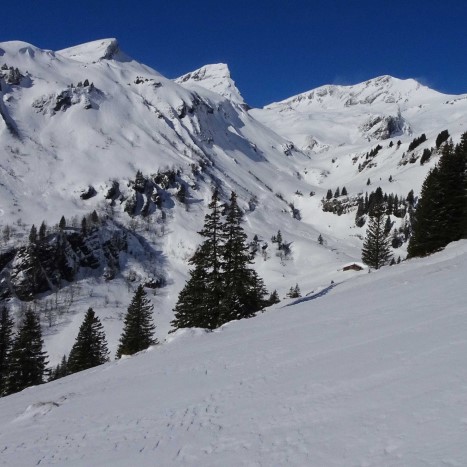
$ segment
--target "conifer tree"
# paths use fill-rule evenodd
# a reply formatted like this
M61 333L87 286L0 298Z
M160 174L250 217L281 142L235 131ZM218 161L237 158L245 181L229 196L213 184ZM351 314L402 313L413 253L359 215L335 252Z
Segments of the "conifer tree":
M35 225L33 224L31 227L31 229L29 235L29 241L32 245L33 244L37 243L37 229Z
M423 256L439 250L451 242L467 237L467 141L467 131L462 137L460 143L454 148L451 141L443 145L442 154L438 166L431 170L424 181L414 216L413 233L408 246L408 257Z
M66 355L63 355L61 362L52 370L48 381L52 381L63 377L68 375L67 360Z
M364 263L373 268L378 269L382 266L388 263L392 255L391 253L390 246L389 232L385 233L385 228L386 222L384 218L385 210L384 205L380 203L374 205L370 214L370 218L366 236L363 246L362 253L362 259Z
M222 234L222 208L219 198L219 193L216 189L208 206L210 211L205 217L203 229L198 233L205 239L188 263L195 267L190 272L190 278L181 292L175 308L175 318L171 323L174 328L191 327L200 327L210 329L216 329L219 325L220 310L221 300L224 294L221 268L222 254L221 238Z
M348 194L346 187L344 186L342 189L341 195L343 196L347 196Z
M66 220L64 216L62 216L59 222L59 227L62 231L63 230L66 228Z
M277 234L275 238L276 238L276 242L278 243L278 249L280 250L282 247L283 242L283 238L280 230L278 230Z
M269 306L272 305L276 304L280 302L280 299L277 290L275 289L270 295L267 301Z
M248 266L251 262L246 241L247 237L241 225L243 219L243 215L237 203L237 198L236 193L232 192L229 205L226 210L226 219L222 231L222 238L223 242L222 251L222 261L223 281L226 285L222 302L222 312L221 321L226 322L235 319L239 319L252 316L256 310L247 310L247 298L251 285L250 280L250 273ZM279 230L276 238L278 239L281 235Z
M43 343L41 329L39 320L35 313L30 309L25 312L24 319L15 337L11 352L9 372L7 377L6 392L9 394L20 391L29 386L41 384L44 382L47 360L46 352L43 351Z
M252 316L266 305L264 297L267 293L262 280L253 269L249 268L251 261L245 234L242 226L243 214L238 205L236 194L233 192L225 211L226 222L222 222L220 204L217 191L215 192L209 207L211 211L205 218L204 227L200 233L206 240L201 244L189 262L194 267L190 272L190 277L180 295L174 310L175 318L171 323L174 328L195 327L214 329L228 321Z
M46 235L47 227L44 221L43 221L40 226L38 234L39 240L39 241L43 241L45 239Z
M123 355L131 355L135 353L146 349L150 346L158 343L153 335L155 328L152 316L153 305L151 305L143 286L141 284L137 289L129 306L124 319L124 326L116 356L119 358Z
M11 352L13 344L13 328L14 324L13 320L10 316L7 308L4 305L0 311L0 396L5 395L7 378L9 371Z
M102 324L92 308L89 308L86 314L68 358L68 371L70 374L100 365L109 361L107 344Z

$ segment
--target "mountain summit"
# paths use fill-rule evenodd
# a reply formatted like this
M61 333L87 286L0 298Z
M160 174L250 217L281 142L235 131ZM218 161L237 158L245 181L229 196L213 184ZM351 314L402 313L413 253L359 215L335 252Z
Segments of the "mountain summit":
M129 57L121 51L117 39L113 38L98 40L75 46L57 51L57 54L61 55L61 56L85 63L94 63L103 60L118 60L125 61L129 59Z
M231 77L230 71L227 65L223 63L214 64L206 65L192 72L186 74L176 79L175 82L179 84L186 85L195 84L209 90L217 93L228 99L235 104L245 105L245 102L234 82Z

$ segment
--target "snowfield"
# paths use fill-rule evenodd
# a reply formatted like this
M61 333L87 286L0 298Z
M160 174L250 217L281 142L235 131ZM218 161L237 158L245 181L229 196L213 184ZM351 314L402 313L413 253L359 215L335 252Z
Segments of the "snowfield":
M450 244L445 251L428 258L413 260L375 272L355 274L349 281L332 283L323 293L311 294L295 303L289 300L252 319L229 323L213 333L192 329L171 334L166 342L138 355L74 375L0 399L0 464L8 467L42 465L91 466L372 466L465 466L467 462L467 319L465 279L467 275L467 241Z

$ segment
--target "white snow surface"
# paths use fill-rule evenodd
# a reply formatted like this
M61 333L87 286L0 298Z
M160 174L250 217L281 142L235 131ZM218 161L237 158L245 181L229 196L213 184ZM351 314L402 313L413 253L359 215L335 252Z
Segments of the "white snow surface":
M197 329L179 331L164 343L135 356L77 374L0 399L0 464L8 467L42 465L91 466L368 466L465 466L467 462L467 372L465 357L467 353L467 318L465 282L467 275L467 241L450 244L443 252L333 284L320 293L292 302L284 302L255 318L229 323L211 334Z

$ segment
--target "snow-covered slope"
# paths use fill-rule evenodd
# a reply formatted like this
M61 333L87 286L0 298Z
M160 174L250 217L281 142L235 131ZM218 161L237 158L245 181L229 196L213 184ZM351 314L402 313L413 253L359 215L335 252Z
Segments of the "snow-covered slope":
M341 217L322 210L321 200L328 190L346 186L350 198L378 187L403 199L412 188L417 196L426 173L437 162L439 154L435 152L427 164L419 165L420 152L432 146L440 130L448 129L455 141L465 129L467 96L444 96L413 81L383 77L350 87L327 86L268 107L249 111L225 64L207 65L174 81L125 55L115 39L105 39L54 52L17 41L0 43L0 225L2 229L0 285L10 285L11 269L21 277L21 260L8 256L26 242L31 225L46 221L52 232L63 214L71 231L80 229L82 217L96 210L100 219L111 222L90 243L96 245L96 256L106 257L105 243L111 234L124 239L124 247L118 253L112 281L104 263L95 269L82 267L72 288L68 282L51 299L51 290L36 296L38 309L45 310L51 301L63 303L58 317L42 316L47 350L53 365L70 349L86 309L91 305L102 319L112 355L122 328L122 316L137 285L163 277L163 286L153 296L158 339L163 340L169 330L173 307L187 277L187 261L201 240L198 235L213 187L219 187L224 200L235 189L245 216L245 229L251 241L256 234L260 242L254 265L270 291L277 289L281 297L298 282L302 291L323 290L330 282L343 280L342 265L359 260L365 228L355 226L355 206ZM150 183L152 191L137 197L137 215L129 215L124 208L136 193L134 178L140 170ZM292 252L287 258L270 239L279 230ZM25 306L14 293L6 298L17 318ZM410 154L406 151L411 140L425 131L428 140ZM176 182L164 185L154 180L172 171ZM180 203L175 194L182 185L188 190L186 203ZM371 163L365 155L379 143L383 146ZM395 251L395 258L406 254L404 245ZM394 229L401 227L405 219L395 219ZM109 196L114 186L118 187L116 196ZM320 234L324 237L323 246L317 242ZM143 204L150 209L142 216ZM385 141L385 130L393 136Z
M42 465L88 466L92 465L237 466L257 465L320 466L463 466L467 459L467 373L465 363L467 322L465 280L467 273L467 242L452 244L442 253L355 278L293 303L282 303L275 309L249 320L231 323L212 333L195 330L176 333L170 341L132 358L119 361L0 399L0 464L8 467Z

